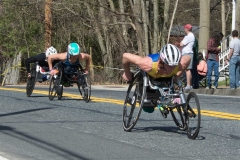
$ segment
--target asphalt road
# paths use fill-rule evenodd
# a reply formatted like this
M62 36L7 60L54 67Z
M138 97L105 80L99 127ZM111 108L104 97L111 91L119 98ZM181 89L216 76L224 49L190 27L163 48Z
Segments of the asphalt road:
M236 97L210 96L199 95L202 110L209 112L202 115L202 122L199 137L195 140L188 139L186 133L177 129L171 117L163 118L157 110L151 114L142 112L140 119L132 132L124 132L122 126L122 105L126 92L123 88L118 91L109 90L102 88L92 90L92 102L86 103L80 99L76 88L68 88L64 89L64 96L62 100L57 100L49 101L46 88L38 86L30 98L26 96L24 87L20 86L12 87L0 87L0 160L3 157L10 160L73 160L77 159L88 160L132 160L136 159L141 160L161 159L168 160L227 160L225 159L239 160L240 154L240 106L239 104L240 98ZM225 113L231 113L225 117Z

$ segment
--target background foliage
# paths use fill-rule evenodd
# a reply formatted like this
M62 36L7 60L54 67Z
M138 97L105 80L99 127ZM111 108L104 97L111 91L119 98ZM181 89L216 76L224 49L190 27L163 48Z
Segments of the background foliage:
M73 40L79 43L83 52L90 53L90 47L92 48L93 64L96 66L101 66L106 68L95 68L95 81L120 82L120 71L110 69L107 67L118 68L122 68L121 61L121 57L124 52L130 52L144 56L150 52L155 52L159 50L162 45L166 43L166 39L169 29L170 21L174 7L175 0L83 0L53 0L51 5L52 19L52 25L51 44L61 52L66 51L67 44ZM45 25L45 15L44 11L45 5L45 0L5 0L0 2L0 14L1 18L0 23L0 54L6 56L12 56L17 53L21 52L24 58L40 53L45 51L44 41ZM178 6L173 25L183 26L187 22L199 27L199 4L200 0L190 0L186 1L180 0ZM221 30L221 0L211 0L210 12L210 34ZM231 0L226 0L226 24L231 24ZM231 30L231 26L227 25L226 33L229 34Z

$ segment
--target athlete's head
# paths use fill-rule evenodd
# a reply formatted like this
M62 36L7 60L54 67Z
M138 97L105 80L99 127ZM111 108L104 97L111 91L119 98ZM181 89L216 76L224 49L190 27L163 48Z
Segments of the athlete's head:
M56 54L57 54L57 50L52 46L48 48L47 49L45 53L46 55L46 59L49 55Z
M170 66L176 66L178 65L181 58L181 53L179 49L175 46L171 44L168 44L164 46L160 51L160 55L161 61L162 61L166 64Z
M80 53L80 48L78 44L74 42L72 44L71 42L68 46L67 52L71 55L73 56L81 54Z

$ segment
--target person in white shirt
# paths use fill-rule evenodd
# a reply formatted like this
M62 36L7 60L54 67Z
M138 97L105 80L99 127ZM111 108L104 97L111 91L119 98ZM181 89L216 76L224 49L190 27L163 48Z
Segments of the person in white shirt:
M230 43L229 48L230 46L230 51L227 59L225 63L228 63L229 61L229 66L230 84L230 89L239 89L240 83L240 41L238 37L238 32L237 30L233 30L232 32L232 36L233 38L231 42Z
M187 90L192 89L192 77L191 70L193 67L193 47L195 39L195 37L193 33L192 32L192 26L191 24L187 24L184 26L184 30L186 34L186 35L182 41L181 40L180 45L182 48L182 55L187 55L191 56L191 61L186 71L187 86L184 88Z

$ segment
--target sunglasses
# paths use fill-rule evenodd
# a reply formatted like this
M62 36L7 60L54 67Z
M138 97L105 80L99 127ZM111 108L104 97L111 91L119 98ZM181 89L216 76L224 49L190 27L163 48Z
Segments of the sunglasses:
M160 58L158 65L159 63L159 68L162 69L166 70L164 66L165 66L165 64Z

